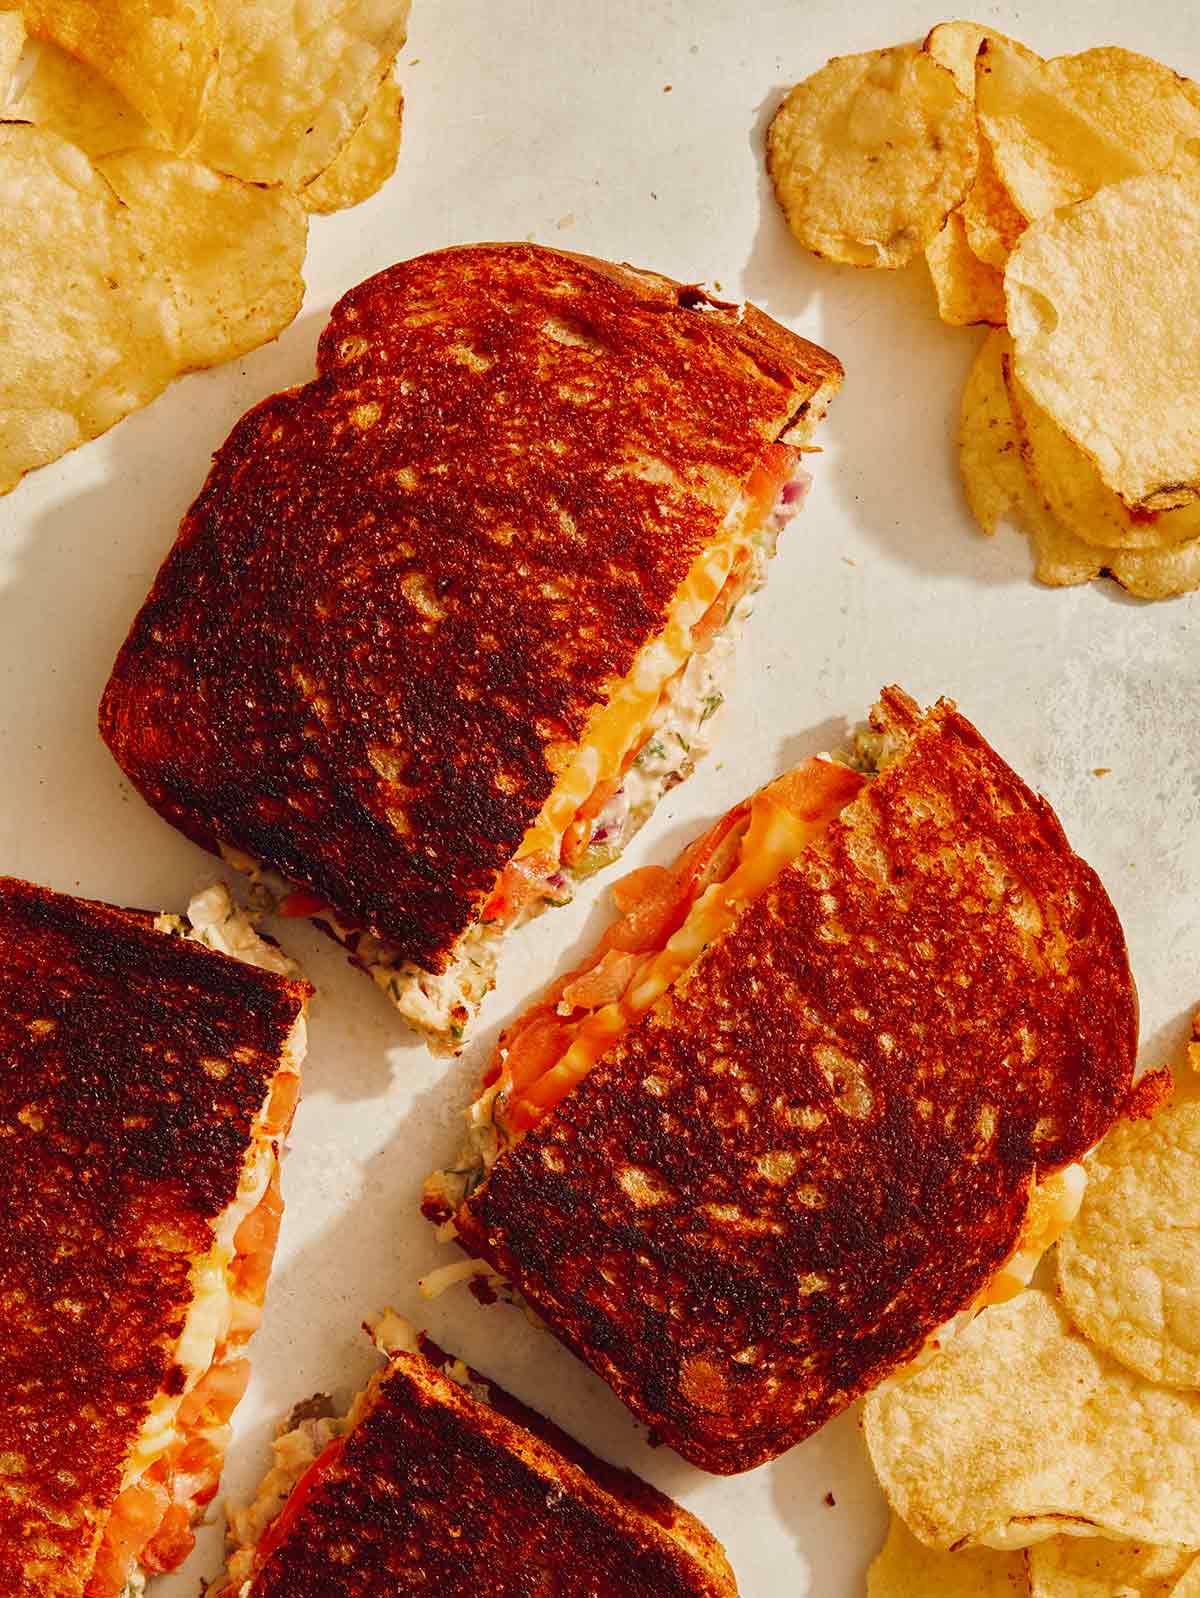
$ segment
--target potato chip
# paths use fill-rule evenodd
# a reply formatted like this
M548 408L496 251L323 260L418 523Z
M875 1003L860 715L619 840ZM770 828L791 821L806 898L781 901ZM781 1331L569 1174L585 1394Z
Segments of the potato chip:
M197 137L188 153L220 170L254 182L280 183L298 192L331 165L363 120L405 39L409 0L310 0L302 7L289 0L214 0L220 27L221 59Z
M992 331L980 348L965 386L960 413L959 458L965 493L974 517L985 532L993 535L1000 520L1013 514L1022 519L1026 504L1032 497L1021 455L1020 444L1004 380L1003 361L1011 352L1011 342L1005 330Z
M1120 47L1108 46L1050 60L1043 68L1044 81L1130 148L1138 151L1153 171L1187 172L1200 170L1200 87L1159 62Z
M890 1504L922 1542L938 1548L1027 1546L1061 1533L1099 1535L1160 1544L1200 1546L1200 1396L1153 1385L1092 1346L1070 1326L1063 1311L1044 1293L1029 1290L1003 1305L987 1309L953 1339L940 1357L911 1377L868 1397L864 1414L865 1435L873 1463Z
M1070 585L1108 574L1136 597L1155 600L1180 596L1200 587L1200 540L1167 548L1140 550L1109 550L1085 543L1047 514L1038 523L1030 523L1028 528L1035 555L1035 574L1038 580L1054 586Z
M991 332L981 347L964 390L960 417L959 460L966 498L978 524L991 535L1003 518L1011 521L1029 534L1035 557L1035 576L1053 587L1071 585L1097 578L1104 568L1101 553L1060 530L1031 484L1021 454L1020 441L1005 385L1003 365L1011 353L1011 341L1005 329Z
M828 259L861 266L902 267L931 241L971 186L977 159L977 141L971 104L957 89L952 73L914 45L834 59L790 91L773 119L768 135L768 164L777 197L795 236L811 251Z
M926 248L926 257L933 280L941 319L952 325L987 323L999 326L1004 324L1005 312L1002 275L975 256L967 242L965 227L960 212L952 212L942 230Z
M1196 1561L1196 1551L1095 1538L1057 1538L1028 1549L1029 1587L1031 1598L1172 1598L1177 1583Z
M20 0L30 33L53 41L100 73L173 148L182 149L194 133L217 65L218 43L217 21L208 0L103 0Z
M1167 512L1131 512L1121 499L1104 484L1094 463L1033 398L1016 377L1009 356L1005 372L1011 406L1020 438L1022 455L1031 480L1057 522L1084 541L1106 549L1155 549L1200 537L1200 505L1192 504Z
M131 150L107 157L96 164L130 212L130 231L138 272L139 323L153 322L173 375L236 357L262 345L293 320L303 300L302 272L308 224L298 201L284 191L264 189L216 173L192 161L153 151Z
M1150 1380L1188 1388L1200 1387L1200 1102L1170 1104L1149 1120L1118 1123L1088 1161L1091 1178L1076 1225L1063 1241L1058 1258L1058 1286L1070 1317L1092 1341Z
M1170 1598L1200 1598L1200 1557L1193 1557L1192 1562L1175 1586L1171 1589Z
M1105 482L1131 507L1160 510L1186 504L1200 496L1200 324L1194 312L1200 287L1200 188L1178 177L1156 175L1119 182L1056 216L1046 218L1025 232L1006 269L1008 321L1015 344L1017 376L1037 401L1095 461Z
M892 1516L886 1542L868 1571L867 1598L1025 1598L1029 1591L1023 1554L976 1549L953 1553L930 1549L917 1540L898 1517Z
M6 353L0 369L0 493L10 490L23 474L93 437L154 397L178 373L244 352L280 331L300 307L306 217L296 201L281 191L257 190L160 152L134 151L107 158L100 172L78 148L46 129L13 123L0 125L0 199L7 224L0 232L0 342Z
M7 113L11 118L30 121L66 138L94 159L124 148L162 146L165 142L117 90L85 63L47 41L39 44L31 73Z
M0 196L6 224L0 235L0 341L6 356L0 367L0 493L9 491L25 471L59 456L144 403L157 391L157 379L126 366L134 338L129 304L118 283L125 256L121 211L107 184L78 150L54 136L20 124L0 125Z
M994 36L986 41L976 63L976 108L981 132L991 151L1000 179L1018 210L1031 222L1058 207L1090 195L1106 184L1149 171L1151 163L1116 134L1098 124L1045 77L1045 65Z
M969 246L981 260L998 269L1003 267L1027 224L1004 185L997 170L990 145L981 138L976 178L960 209Z
M332 164L299 194L301 201L307 211L328 213L359 204L374 195L395 170L400 146L403 105L402 92L394 81L389 80L382 85L361 124Z
M1006 388L1004 369L1013 349L1007 331L997 329L982 345L964 391L960 421L959 458L965 493L974 516L985 532L993 533L1001 519L1008 518L1028 533L1033 548L1036 579L1052 586L1069 586L1110 574L1140 598L1168 598L1200 586L1200 539L1153 549L1110 548L1083 539L1056 520L1022 458L1022 441ZM1159 517L1160 523L1191 514L1191 507Z
M1041 58L1025 46L998 31L970 21L956 20L937 24L925 38L922 48L951 71L961 92L972 100L975 92L976 58L980 46L985 39L999 41L1032 64L1040 63Z
M4 106L13 73L24 49L26 35L22 15L16 11L0 11L0 106ZM4 116L9 119L13 116L12 110L5 105Z

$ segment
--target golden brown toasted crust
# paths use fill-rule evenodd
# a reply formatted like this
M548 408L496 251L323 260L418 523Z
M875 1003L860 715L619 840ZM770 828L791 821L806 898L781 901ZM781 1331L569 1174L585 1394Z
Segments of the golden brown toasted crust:
M347 926L373 929L405 959L439 972L536 816L587 721L656 633L696 555L709 545L768 441L808 431L841 379L839 363L750 308L728 307L655 275L516 243L454 248L406 262L372 277L337 304L319 344L317 380L255 407L226 442L118 658L100 710L101 733L133 783L167 819L208 849L227 842L321 894Z
M129 1453L155 1395L182 1378L171 1359L191 1296L188 1275L194 1258L211 1247L210 1223L234 1197L254 1121L309 988L153 930L151 917L57 894L13 879L0 879L0 1247L0 1593L78 1598Z
M692 1516L638 1479L604 1463L489 1382L485 1404L420 1355L397 1353L376 1391L373 1405L352 1431L337 1466L304 1504L291 1531L251 1583L250 1598L391 1598L404 1593L522 1598L550 1592L561 1598L620 1593L623 1598L736 1598L737 1587L719 1544Z
M539 1127L503 1155L456 1219L463 1246L489 1260L654 1431L694 1463L717 1472L741 1471L779 1454L915 1355L931 1332L974 1299L1017 1243L1032 1180L1081 1156L1119 1115L1129 1092L1136 1049L1136 999L1119 921L1096 875L1070 850L1057 819L948 703L926 714L893 689L876 715L902 753L736 923Z

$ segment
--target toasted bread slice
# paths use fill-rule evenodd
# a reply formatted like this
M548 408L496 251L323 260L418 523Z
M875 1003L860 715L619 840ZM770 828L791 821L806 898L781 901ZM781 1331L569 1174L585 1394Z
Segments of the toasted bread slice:
M807 1436L856 1397L924 1353L948 1322L980 1305L1005 1271L1020 1281L1082 1195L1076 1163L1116 1119L1129 1094L1137 1042L1136 998L1118 918L1095 873L1071 851L1056 818L948 702L923 715L903 693L888 689L872 720L883 769L829 813L806 812L813 833L650 1007L632 1016L573 1088L538 1118L510 1121L500 1060L476 1117L491 1116L490 1171L473 1192L471 1175L431 1184L425 1206L432 1219L452 1218L460 1243L511 1282L557 1335L592 1366L642 1420L692 1462L717 1473L749 1469ZM576 989L557 991L543 1073L559 1059ZM666 947L687 943L691 919Z
M443 1598L489 1593L499 1598L551 1591L559 1598L618 1592L625 1598L736 1598L736 1585L720 1544L691 1514L632 1474L607 1464L528 1408L388 1314L376 1333L390 1360L341 1422L308 1415L276 1441L276 1462L255 1507L232 1513L235 1546L228 1575L212 1598L394 1598L401 1593L436 1592Z
M758 579L776 533L801 496L797 454L842 377L836 360L747 305L729 305L654 274L523 244L451 248L382 271L339 301L319 344L317 379L251 410L224 445L118 658L100 710L102 735L143 797L199 844L303 888L284 908L319 915L433 1043L453 1050L491 983L499 935L523 916L569 896L574 877L612 857L703 743L699 727L720 697L709 672L721 626Z
M234 937L245 954L277 967L281 958L235 922L219 892L201 896L194 926L60 895L13 879L0 879L0 1118L5 1177L0 1189L0 1593L64 1598L121 1593L144 1552L148 1569L171 1569L191 1546L190 1519L215 1493L230 1413L246 1382L245 1346L259 1313L277 1224L276 1154L295 1105L308 984L202 946ZM186 1471L174 1465L190 1443Z

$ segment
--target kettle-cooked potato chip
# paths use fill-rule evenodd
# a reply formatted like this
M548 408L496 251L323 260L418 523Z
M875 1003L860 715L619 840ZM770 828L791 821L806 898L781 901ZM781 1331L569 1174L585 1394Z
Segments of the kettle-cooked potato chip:
M954 20L937 24L924 39L923 49L951 71L961 92L972 100L975 93L975 64L980 46L985 39L999 41L1031 63L1038 63L1042 59L1025 46L996 30L972 21Z
M976 1549L953 1553L930 1549L917 1540L898 1517L892 1516L885 1545L870 1567L867 1580L867 1598L1027 1598L1029 1590L1023 1554Z
M0 493L10 490L25 472L65 453L152 399L177 374L245 351L281 331L300 307L306 218L297 201L281 191L254 189L160 152L138 151L109 159L102 174L79 149L47 130L14 123L0 125L0 201L6 217L0 237L0 437Z
M943 321L953 325L984 323L1000 326L1004 324L1005 310L1002 275L975 256L969 245L961 212L951 212L942 230L928 245L925 252L938 300L939 315Z
M1149 549L1112 548L1085 540L1055 519L1039 484L1032 479L1022 456L1022 441L1006 389L1005 366L1011 359L1011 341L1006 330L997 329L984 341L968 379L962 401L959 442L960 469L969 506L983 530L992 534L1000 520L1007 517L1028 533L1034 554L1036 579L1052 586L1069 586L1110 574L1133 594L1150 599L1171 597L1200 587L1200 538ZM1160 523L1191 514L1191 507L1159 517Z
M1043 70L1044 81L1111 134L1142 155L1152 170L1184 172L1200 170L1200 87L1154 59L1114 46L1106 46L1046 61Z
M1097 576L1110 575L1135 597L1154 600L1176 597L1200 589L1200 540L1156 549L1105 549L1086 543L1047 515L1041 523L1029 527L1036 558L1035 574L1039 580L1057 586L1074 584Z
M976 177L960 209L966 229L967 241L973 253L990 266L1001 268L1026 222L1003 184L986 138L980 138ZM994 40L1034 67L1040 64L1041 58L1021 44L978 23L959 20L938 24L926 37L923 48L951 71L962 94L974 101L976 82L976 57L983 40Z
M868 1397L863 1420L873 1465L892 1507L922 1541L936 1548L1027 1546L1064 1532L1200 1547L1200 1397L1149 1383L1080 1337L1048 1295L1033 1290L983 1312L949 1344L939 1358L904 1381Z
M29 32L53 41L100 73L174 149L182 149L194 133L218 63L218 25L208 0L113 0L20 0Z
M4 116L11 119L13 112L4 104L13 74L24 48L26 35L22 15L16 11L0 11L0 106L4 106Z
M1092 1341L1149 1379L1181 1387L1200 1388L1200 1102L1183 1102L1167 1106L1151 1119L1117 1124L1089 1160L1090 1183L1075 1225L1060 1247L1058 1266L1059 1289L1070 1317Z
M1016 206L1001 179L987 138L981 138L976 179L960 208L970 248L979 258L997 269L1002 268L1027 225L1025 218Z
M862 266L901 267L927 246L968 191L976 169L977 141L971 104L957 89L952 72L914 45L835 58L789 92L772 121L767 140L768 165L777 197L794 234L804 246L827 259Z
M16 99L7 107L7 115L14 120L26 120L64 137L94 159L125 148L166 146L166 142L116 89L84 62L49 41L38 43L36 60Z
M128 356L135 340L129 303L117 276L126 251L120 210L107 184L78 150L56 137L20 124L0 125L0 198L6 223L0 234L0 341L6 356L0 367L0 493L9 491L25 471L52 460L144 403L157 391L155 377L139 372Z
M298 192L334 162L367 113L405 38L410 0L311 0L299 7L290 0L213 0L219 23L221 62L206 103L202 125L188 153L222 171L256 182L280 183Z
M1011 342L1005 330L996 330L982 343L964 389L960 415L959 449L960 467L966 497L976 520L985 533L994 534L1001 519L1022 508L1028 485L1003 374L1003 357L1011 351Z
M1110 185L1092 197L1028 228L1009 260L1005 278L1008 315L1020 381L1066 433L1094 459L1103 479L1132 508L1162 510L1200 498L1200 319L1194 313L1200 291L1200 186L1174 176L1152 175Z
M991 535L1006 516L1031 531L1044 522L1048 531L1054 523L1030 483L1022 458L1020 439L1009 401L1003 367L1011 352L1011 341L1005 329L995 329L982 344L965 385L960 414L959 459L965 493L974 517L984 531ZM1088 558L1084 574L1066 580L1081 581L1098 574L1099 568Z
M1196 1551L1095 1538L1057 1538L1028 1549L1029 1587L1031 1598L1174 1598L1177 1583L1197 1561Z
M1046 65L992 35L985 43L976 62L976 107L982 136L990 147L1002 183L1020 212L1030 221L1095 192L1104 185L1150 170L1150 163L1138 150L1098 123L1046 78Z
M327 213L359 204L377 192L396 167L401 139L403 99L399 86L391 79L381 86L360 126L332 164L299 194L301 201L307 211Z
M136 289L140 325L153 324L172 375L241 356L272 338L295 318L303 299L302 269L308 226L300 203L285 191L266 189L215 173L195 162L154 151L134 150L108 156L96 164L126 207L137 272Z
M1084 541L1106 549L1158 549L1200 537L1200 503L1161 512L1131 512L1121 499L1105 485L1092 459L1069 438L1020 383L1009 355L1005 364L1005 379L1029 477L1058 523Z
M1103 555L1059 528L1031 483L1022 459L1020 441L1006 389L1003 367L1012 347L1006 329L995 329L982 344L964 390L960 416L959 459L965 494L975 519L986 533L993 534L1001 520L1006 518L1028 533L1034 552L1036 578L1052 586L1072 585L1098 577L1103 569Z

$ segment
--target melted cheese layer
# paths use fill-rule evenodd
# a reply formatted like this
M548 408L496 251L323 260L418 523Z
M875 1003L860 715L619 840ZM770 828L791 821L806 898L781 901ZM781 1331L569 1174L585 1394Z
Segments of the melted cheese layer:
M641 650L631 671L603 708L596 712L576 754L518 847L516 859L539 854L558 861L564 833L599 784L615 778L660 700L664 685L686 662L692 651L692 629L718 597L733 567L735 556L747 540L744 509L739 506L730 517L724 542L697 561L673 603L664 632Z

